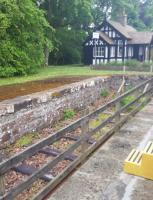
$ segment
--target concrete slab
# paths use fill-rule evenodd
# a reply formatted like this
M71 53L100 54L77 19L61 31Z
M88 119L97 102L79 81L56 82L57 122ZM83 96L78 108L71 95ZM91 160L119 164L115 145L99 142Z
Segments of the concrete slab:
M100 148L92 155L86 163L82 166L55 191L52 196L48 197L48 200L153 200L153 182L142 178L126 174L123 171L123 164L125 159L129 153L133 148L143 149L148 142L148 141L153 140L153 100L148 105L133 118L127 123L112 137Z

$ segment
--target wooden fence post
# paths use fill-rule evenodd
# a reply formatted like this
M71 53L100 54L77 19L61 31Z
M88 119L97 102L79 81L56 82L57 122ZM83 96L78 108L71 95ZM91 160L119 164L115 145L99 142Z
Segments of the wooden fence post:
M121 107L120 101L116 103L115 111L117 112ZM115 122L118 123L120 120L120 114L117 114L115 118Z
M125 77L123 74L122 81L121 85L117 92L117 97L121 96L120 95L125 93L125 86L126 80L125 82ZM120 101L116 103L115 108L116 113L121 107L121 102ZM115 120L116 123L118 123L120 119L120 116L122 115L118 114L117 113ZM126 69L124 64L123 69L124 75L125 73Z
M5 193L5 188L4 175L1 175L0 173L0 197L4 195ZM2 161L1 155L0 154L0 164Z
M132 95L133 98L137 99L137 98L143 91L142 87L141 89L135 91ZM138 103L137 101L135 105Z
M84 137L84 133L85 135L89 130L89 121L84 121L81 126L81 130L82 138ZM81 152L84 153L88 147L88 143L86 139L83 139L82 142L81 148ZM89 113L89 109L88 108L83 111L84 115L87 115Z
M147 90L149 90L152 86L152 85L148 83L147 85L146 83L145 89L144 87L143 93L147 92ZM149 92L148 95L147 93L145 99L144 97L145 101L148 101L149 100L151 95L150 94Z
M148 82L145 86L144 91L143 89L143 93L144 93L148 90L149 84Z
M121 96L119 95L124 91L125 79L123 75L123 79L119 89L118 89L116 97L117 97ZM116 103L115 106L115 112L117 112L121 107L120 101ZM115 123L119 123L118 122L120 119L120 114L116 115L115 119Z

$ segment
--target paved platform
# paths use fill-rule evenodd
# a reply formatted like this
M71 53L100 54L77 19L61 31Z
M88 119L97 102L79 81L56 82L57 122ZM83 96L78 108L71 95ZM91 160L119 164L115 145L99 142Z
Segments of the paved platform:
M133 148L141 149L142 150L151 139L153 142L153 100L133 118L127 123L106 143L94 153L92 157L82 166L57 189L48 199L51 200L153 200L153 181L148 180L138 177L131 175L125 174L123 171L123 164L125 159Z

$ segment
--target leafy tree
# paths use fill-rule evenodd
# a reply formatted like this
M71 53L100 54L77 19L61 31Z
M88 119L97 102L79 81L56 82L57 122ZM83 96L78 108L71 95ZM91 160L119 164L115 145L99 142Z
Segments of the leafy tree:
M116 20L118 16L119 15L124 11L122 10L126 10L126 12L132 8L134 6L130 4L129 3L130 0L116 0L118 1L114 0L94 0L93 5L93 13L96 24L96 25L100 23L104 20L104 17L108 17L113 19Z
M55 47L56 45L56 47L52 53L50 55L50 64L68 64L81 63L82 59L82 45L86 37L86 35L84 31L71 29L65 28L61 27L63 28L58 28L56 31L56 37L57 39Z
M45 0L40 2L41 4L41 8L43 8L46 12L46 18L51 26L55 29L54 38L54 44L55 48L53 52L51 53L50 58L50 63L59 64L78 63L81 61L82 51L82 43L85 35L85 31L87 31L89 25L92 20L91 5L92 0Z
M144 24L146 28L147 29L149 29L153 30L153 1L151 0L145 0L141 2L140 3L140 19Z
M47 19L50 24L51 25L55 28L71 26L72 27L77 27L82 25L89 24L92 18L91 13L91 4L92 0L49 0L43 0L45 1L40 1L41 7L42 8L47 12Z
M38 8L33 0L0 0L0 47L1 45L0 52L0 77L19 75L25 75L34 72L36 68L41 66L44 61L44 48L46 44L51 49L53 48L52 44L48 36L52 34L52 30L44 16L44 12Z
M94 18L95 24L98 25L102 22L105 16L110 17L114 20L117 20L118 15L120 15L124 9L128 16L128 23L132 25L139 30L144 30L149 29L149 30L153 28L153 14L152 16L153 10L153 1L151 0L134 0L136 1L130 0L94 0L93 4L92 11Z
M100 24L101 24L105 17L109 17L109 16L111 12L112 4L112 0L94 0L93 3L92 10L92 14L94 19L94 23L96 27L97 26Z

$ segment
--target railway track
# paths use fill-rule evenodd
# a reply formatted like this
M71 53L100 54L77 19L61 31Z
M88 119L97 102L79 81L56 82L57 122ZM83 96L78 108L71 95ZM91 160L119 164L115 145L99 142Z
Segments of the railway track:
M35 200L39 200L43 199L66 177L93 152L103 143L109 139L114 133L117 130L133 115L137 112L149 101L152 96L153 92L153 79L150 79L139 85L133 89L120 96L93 112L88 114L66 127L58 131L52 135L36 143L19 153L4 161L0 163L0 200L11 200L15 199L24 191L31 187L33 183L37 182L39 180L43 180L44 184L40 190L30 199ZM24 179L18 184L14 186L11 190L7 191L5 184L5 174L10 173L8 172L13 171L20 174L25 175ZM45 156L44 162L42 165L34 166L28 161L31 157L35 157L40 154ZM90 125L93 120L99 119L99 115L109 110L110 108L114 110L114 112L108 115L107 119L97 121L95 128ZM67 148L63 150L57 149L55 144L63 139L69 142ZM135 95L135 98L131 102L126 105L122 106L120 105L121 100L131 95ZM59 173L55 173L57 167L62 162L66 163L64 167ZM74 133L77 128L81 130L79 135L75 135ZM130 108L130 112L126 112L132 105L132 111ZM107 131L103 131L107 128Z

